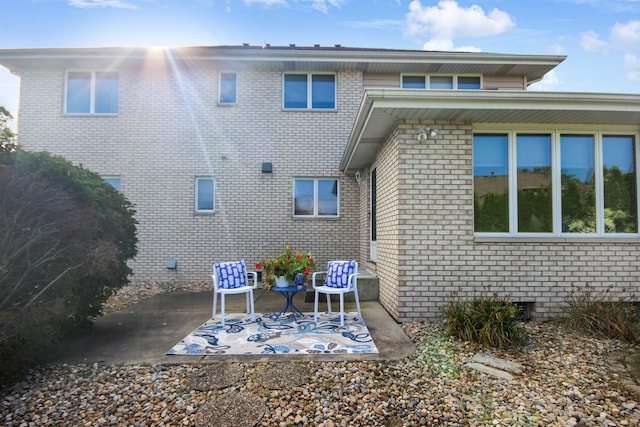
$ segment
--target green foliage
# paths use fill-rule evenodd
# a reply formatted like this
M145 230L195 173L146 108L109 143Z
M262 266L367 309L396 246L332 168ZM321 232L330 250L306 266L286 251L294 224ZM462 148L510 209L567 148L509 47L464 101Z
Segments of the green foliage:
M258 262L255 267L264 270L265 274L265 282L270 285L274 285L276 277L283 276L289 281L293 281L296 274L301 273L306 276L316 270L315 260L310 252L294 252L292 246L287 246L281 254L274 258Z
M531 190L518 190L518 232L553 232L552 213L552 192L550 186L541 186Z
M5 108L0 106L0 160L8 155L8 153L14 152L16 148L16 136L14 132L8 127L8 122L13 118L9 111Z
M624 295L624 290L618 296L614 296L612 285L603 290L598 291L589 285L578 287L574 285L571 291L565 298L566 305L562 307L564 315L562 322L571 330L587 335L595 335L608 338L618 339L632 343L640 341L640 322L633 304L633 297Z
M595 202L595 180L592 179L590 183L585 183L572 175L562 173L562 231L573 233L592 233L596 231Z
M447 334L466 341L476 342L486 347L495 347L499 348L525 344L529 338L522 325L517 319L519 310L506 298L501 298L495 293L490 296L476 295L470 300L463 299L457 293L453 293L451 301L444 309L446 319L444 327Z
M451 343L447 336L437 336L424 341L417 349L416 356L416 360L426 369L437 375L442 375L451 379L459 379L460 375L460 371L455 360Z
M126 284L131 273L126 261L135 257L137 250L136 223L133 210L129 202L96 174L80 167L76 167L64 159L44 153L29 153L18 149L0 158L0 274L0 317L6 321L0 324L0 380L5 380L17 372L15 365L24 366L35 359L38 353L70 326L89 324L90 318L100 314L102 305L115 290Z
M637 215L635 172L622 173L618 167L604 168L604 224L606 233L635 233L637 229L636 221ZM595 180L586 183L571 175L562 173L562 231L572 233L596 233ZM517 191L518 203L518 232L552 232L552 190L550 186L541 186L534 189L521 189ZM508 194L489 192L481 199L475 194L474 199L474 214L475 232L506 232L509 226ZM535 173L544 173L535 169Z
M633 172L624 174L617 166L610 168L604 168L604 195L605 217L605 231L609 233L633 233L637 231L636 216L637 218L636 185L636 174Z
M475 231L488 232L505 232L509 230L509 218L508 195L490 192L486 194L482 203L475 196L474 201L475 208L474 215Z

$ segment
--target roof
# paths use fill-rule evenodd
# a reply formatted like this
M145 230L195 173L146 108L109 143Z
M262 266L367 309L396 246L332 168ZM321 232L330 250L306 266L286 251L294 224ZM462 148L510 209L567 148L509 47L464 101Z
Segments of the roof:
M571 124L616 125L634 125L640 130L640 95L624 94L553 92L466 90L455 91L444 90L371 89L366 89L340 165L340 170L350 173L373 164L378 148L401 120L429 121L444 120L468 121L474 124L488 123Z
M530 84L539 80L567 57L556 55L529 55L468 52L453 52L345 47L338 45L331 47L316 45L310 47L290 46L253 46L246 44L239 46L202 46L155 48L149 47L44 48L30 49L0 49L0 64L19 74L21 69L46 65L70 68L89 67L109 67L116 63L120 65L134 64L144 60L170 58L183 61L212 61L227 69L240 69L247 67L269 70L299 71L334 71L347 69L375 73L478 73L525 76Z

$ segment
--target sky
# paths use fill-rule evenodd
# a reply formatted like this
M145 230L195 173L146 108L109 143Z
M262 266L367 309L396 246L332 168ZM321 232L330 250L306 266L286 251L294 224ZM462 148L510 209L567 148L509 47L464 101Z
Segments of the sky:
M3 19L0 28L0 48L50 48L116 46L159 46L262 45L267 42L272 45L325 46L341 45L352 47L554 55L566 55L567 59L538 83L530 86L528 90L583 92L640 93L640 0L304 0L2 0ZM19 79L0 66L0 103L17 118Z

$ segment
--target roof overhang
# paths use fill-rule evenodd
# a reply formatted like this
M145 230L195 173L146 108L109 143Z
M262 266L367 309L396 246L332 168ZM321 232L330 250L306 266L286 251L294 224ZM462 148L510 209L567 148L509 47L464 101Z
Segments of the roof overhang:
M340 170L349 173L365 168L373 163L379 147L391 133L399 121L409 120L424 121L446 120L467 121L473 124L484 123L503 123L613 125L636 125L640 130L640 95L624 94L510 91L438 91L395 89L366 89L340 165Z
M112 47L76 48L0 49L0 63L18 75L22 69L33 67L60 67L64 68L134 66L143 61L171 59L180 62L205 62L214 63L223 68L239 70L245 68L286 71L324 71L355 70L371 73L450 73L454 74L473 73L525 77L529 84L539 80L567 57L556 55L532 55L500 54L477 52L450 52L410 50L355 48L338 46L332 47L322 47L318 45L312 47L286 46L245 46L163 47Z

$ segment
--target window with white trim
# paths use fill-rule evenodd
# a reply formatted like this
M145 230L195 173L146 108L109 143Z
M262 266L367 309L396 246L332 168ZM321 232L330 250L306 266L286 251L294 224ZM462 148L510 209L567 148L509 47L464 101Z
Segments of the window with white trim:
M215 205L215 179L208 177L199 177L195 179L195 212L210 213L214 211Z
M548 132L525 132L475 133L473 139L474 205L474 229L477 235L570 236L617 236L638 235L638 176L637 171L638 135L607 132L566 132L555 130Z
M237 104L237 77L236 73L228 72L221 72L219 76L219 104Z
M323 73L285 73L283 77L284 81L283 86L283 107L286 109L336 109L336 78L335 74Z
M67 71L66 77L65 114L114 114L118 113L118 105L119 73L111 71Z
M468 90L481 89L481 76L436 75L412 74L405 74L401 76L401 87L405 89L420 89L443 90L452 90L456 89L461 90Z
M295 178L293 181L293 215L297 217L338 217L339 213L339 181L335 179L317 178L319 179L307 178Z

